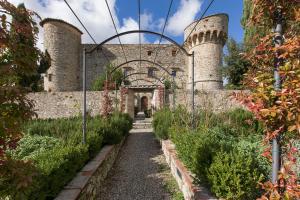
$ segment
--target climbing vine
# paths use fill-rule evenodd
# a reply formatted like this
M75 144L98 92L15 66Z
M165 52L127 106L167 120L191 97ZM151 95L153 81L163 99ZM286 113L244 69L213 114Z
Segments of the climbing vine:
M106 80L104 83L103 99L101 103L102 103L101 111L101 115L106 118L112 113L113 109L112 104L112 100L109 94L109 91L116 86L113 86L109 80Z
M128 88L121 87L121 112L125 112L125 108L126 96L128 93Z
M298 149L295 146L295 142L300 139L300 63L300 3L296 0L252 0L253 5L251 14L247 22L250 25L260 27L265 26L269 31L264 37L259 40L258 45L246 55L251 64L251 67L245 78L245 83L251 90L250 94L237 94L237 96L255 115L265 126L265 131L264 144L269 145L273 138L280 138L281 154L281 167L278 178L278 182L274 184L269 181L261 184L266 193L261 198L261 200L273 199L271 200L294 199L300 199L300 186L297 181L299 178L296 173L295 163L299 157ZM274 12L279 9L281 10L284 18L284 45L275 48L274 41L275 34L271 31L275 24ZM280 59L279 73L281 82L281 86L278 91L274 86L274 58ZM270 147L265 150L264 156L271 158Z
M162 109L163 108L164 98L164 88L161 86L158 87L159 99L159 109Z

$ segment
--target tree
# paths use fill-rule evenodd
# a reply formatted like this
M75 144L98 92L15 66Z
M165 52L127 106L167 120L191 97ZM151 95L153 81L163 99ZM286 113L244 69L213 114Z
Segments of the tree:
M260 38L266 35L266 34L269 30L268 29L269 27L261 25L259 26L255 26L254 24L250 23L249 24L249 19L252 15L253 17L253 0L243 0L243 15L241 21L241 25L243 26L244 32L244 42L245 50L248 51L252 49L258 44L259 40L258 38Z
M123 74L121 69L113 70L115 68L113 64L112 65L111 63L107 65L105 71L101 75L96 78L92 84L92 88L90 88L94 91L100 91L104 90L105 82L107 80L108 80L113 83L116 83L116 86L118 89L121 84L122 84Z
M45 73L48 69L50 66L50 56L47 52L44 54L40 53L42 52L39 52L34 56L39 57L34 60L39 60L39 65L37 61L36 63L32 62L31 64L37 67L37 70L29 74L25 74L19 73L19 81L22 86L27 88L31 91L38 92L38 91L42 91L43 89L41 82L41 73ZM34 47L35 49L35 36L33 31L29 31L28 35L27 35L25 40L24 36L19 36L18 41L22 46L33 49ZM21 24L29 26L31 22L27 20L27 16L25 15L26 14L22 15L18 14L20 15L13 15L12 18L12 24ZM10 31L11 38L15 36L13 35L18 35L16 30L13 25ZM19 4L17 8L21 10L26 11L26 8L24 4Z
M32 164L27 162L12 160L6 153L7 150L15 148L19 139L22 137L21 126L24 121L31 119L35 114L33 110L34 105L32 100L30 100L26 97L27 89L20 84L20 75L30 75L36 73L37 68L36 64L40 55L40 51L35 47L38 31L37 25L33 18L37 15L21 6L17 8L6 0L0 0L1 23L0 24L0 123L0 195L9 195L14 199L21 199L20 193L30 182L34 170ZM13 20L9 22L7 15L11 16Z
M243 46L242 44L238 44L233 38L230 38L227 43L227 49L228 53L227 54L224 58L225 66L223 69L224 76L228 79L228 83L227 87L231 88L232 89L239 89L242 87L242 83L244 75L248 70L249 64L249 62L244 58L243 53Z
M300 74L300 63L299 59L300 55L300 3L296 0L278 0L274 1L266 0L253 0L252 9L247 22L252 27L265 27L266 33L262 38L259 33L253 37L259 38L257 46L248 52L247 57L250 61L251 65L246 77L246 82L250 90L250 94L238 94L237 97L254 113L255 117L263 123L265 127L265 134L264 143L269 146L271 140L280 138L281 152L281 167L278 180L275 184L269 181L261 185L266 192L261 198L263 200L273 199L271 200L300 199L300 187L295 169L295 164L299 155L299 151L295 146L295 141L300 139ZM271 31L278 19L274 17L274 13L280 9L284 17L284 32L285 40L283 46L275 46L274 41L275 34ZM279 89L274 86L274 58L278 66L281 85ZM264 155L269 158L271 157L270 147L265 150Z

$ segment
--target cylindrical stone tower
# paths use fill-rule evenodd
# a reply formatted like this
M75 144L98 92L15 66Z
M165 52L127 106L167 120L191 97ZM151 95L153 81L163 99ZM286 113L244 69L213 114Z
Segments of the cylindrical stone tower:
M62 20L54 19L50 19L48 18L43 20L40 24L44 29L44 48L49 54L51 58L51 65L47 72L46 76L44 78L44 87L45 91L75 91L79 89L80 63L81 37L82 33L79 29L72 25Z
M193 28L198 21L196 21L191 24L185 29L184 34L185 39L190 35L186 43L186 48L190 53L194 52L194 75L195 89L200 90L215 90L222 89L223 85L221 73L222 60L223 52L223 47L227 39L228 27L228 21L229 19L227 14L216 14L203 18L198 24L191 34L190 33ZM187 87L190 91L192 80L192 60L193 59L189 58L188 63L188 83Z

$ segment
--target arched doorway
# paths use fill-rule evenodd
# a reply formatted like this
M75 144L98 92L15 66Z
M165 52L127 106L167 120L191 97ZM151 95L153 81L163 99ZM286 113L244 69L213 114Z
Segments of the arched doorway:
M144 112L148 110L148 97L144 96L141 98L141 111Z

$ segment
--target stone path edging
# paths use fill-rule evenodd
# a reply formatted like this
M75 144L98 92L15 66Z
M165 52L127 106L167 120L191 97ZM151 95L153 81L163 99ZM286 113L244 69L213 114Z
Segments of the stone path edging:
M185 200L217 200L217 198L213 197L208 191L206 188L198 186L194 184L193 183L193 178L191 174L191 173L177 157L177 154L175 149L175 145L169 140L161 140L161 145L167 162L170 167L172 175L173 175L181 191L183 192Z
M75 177L72 181L68 183L55 199L56 200L90 200L94 199L97 195L98 189L105 179L115 160L126 138L124 138L120 144L114 145L107 145L103 147L96 157L87 163Z

